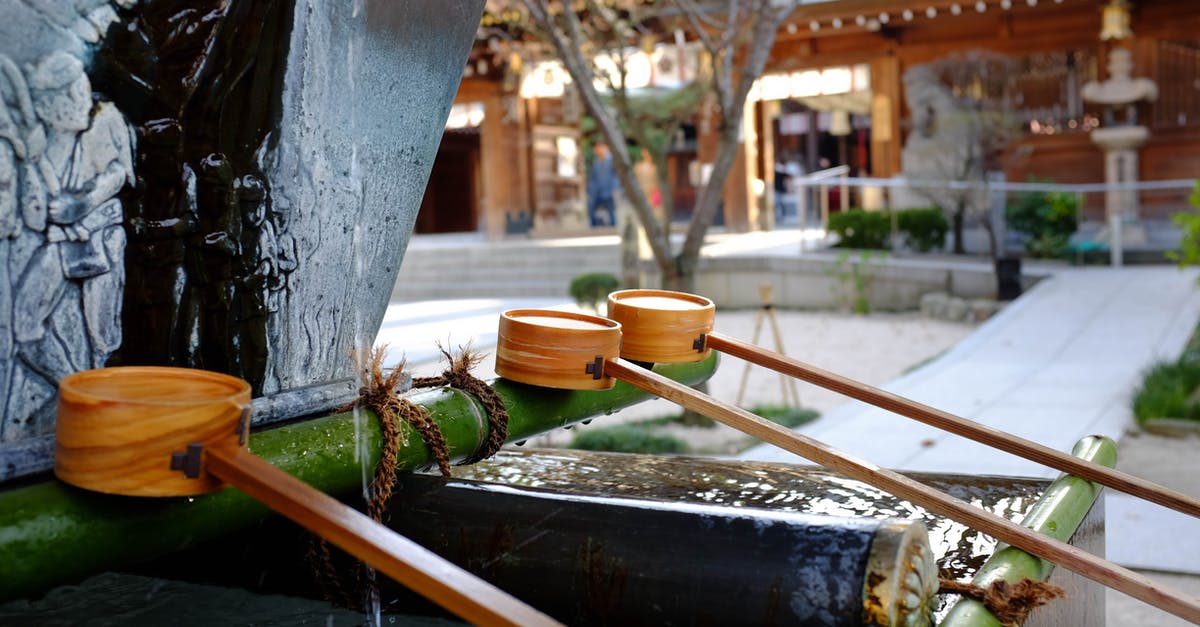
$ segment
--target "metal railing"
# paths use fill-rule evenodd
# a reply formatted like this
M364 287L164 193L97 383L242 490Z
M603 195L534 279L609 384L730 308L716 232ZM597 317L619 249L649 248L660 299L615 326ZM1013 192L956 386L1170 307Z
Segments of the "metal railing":
M1027 235L1010 233L1005 220L1005 207L1022 200L1022 196L1066 194L1074 198L1077 224L1084 227L1086 214L1103 216L1103 223L1091 222L1073 236L1070 249L1080 255L1100 250L1108 252L1111 265L1122 266L1127 251L1147 246L1147 227L1138 220L1139 207L1149 208L1159 215L1188 210L1188 195L1197 185L1196 179L1182 179L1113 183L1074 183L1012 182L1001 180L943 180L892 178L848 177L849 167L839 166L792 179L790 197L798 208L795 224L803 229L817 228L827 233L831 203L830 182L834 178L839 189L837 204L841 210L866 204L862 199L877 191L876 204L868 209L919 206L951 206L951 200L967 198L969 222L978 227L988 219L1001 247L1019 245L1027 240ZM1177 233L1154 226L1155 244L1170 249ZM793 220L785 211L778 224L792 226ZM858 205L851 205L850 188L857 190ZM816 217L811 210L814 202L820 210Z
M784 215L779 216L782 221L790 218L785 208L792 206L797 208L797 219L802 229L808 224L810 213L814 200L819 208L820 223L823 229L827 223L830 210L829 183L832 179L838 179L840 210L849 209L849 187L847 183L850 170L849 166L842 165L807 174L792 179L793 190L783 195Z

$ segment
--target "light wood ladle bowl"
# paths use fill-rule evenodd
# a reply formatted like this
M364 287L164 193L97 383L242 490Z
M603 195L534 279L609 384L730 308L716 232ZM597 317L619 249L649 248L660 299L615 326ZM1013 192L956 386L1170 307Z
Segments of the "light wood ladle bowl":
M251 386L236 377L194 369L159 367L120 367L86 371L67 376L60 382L56 436L55 473L62 481L93 491L133 496L187 496L220 490L228 483L465 620L482 625L559 625L556 621L479 578L248 452Z

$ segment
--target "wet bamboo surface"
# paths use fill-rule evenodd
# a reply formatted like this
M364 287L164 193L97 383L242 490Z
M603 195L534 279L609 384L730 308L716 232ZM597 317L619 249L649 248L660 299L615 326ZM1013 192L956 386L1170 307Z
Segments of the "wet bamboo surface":
M432 477L413 477L406 480L391 509L391 524L408 536L570 625L864 625L867 597L892 614L905 613L904 596L883 598L868 593L868 581L905 581L909 572L919 585L912 597L927 598L938 585L923 525L916 521L845 517L611 496L582 495L475 482L445 481ZM911 548L930 562L926 569L909 568L909 559L873 550L899 540L911 532ZM402 592L385 588L387 596Z
M1058 565L1194 623L1200 623L1200 600L1160 584L1145 576L1114 564L1059 541L1050 539L1010 521L990 514L897 473L883 468L728 404L661 377L622 359L610 359L605 362L606 374L650 392L831 469L873 484L891 493L975 528Z

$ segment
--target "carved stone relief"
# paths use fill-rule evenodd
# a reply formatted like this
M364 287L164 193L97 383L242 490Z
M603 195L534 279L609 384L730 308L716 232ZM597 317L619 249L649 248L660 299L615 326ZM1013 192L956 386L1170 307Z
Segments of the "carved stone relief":
M102 366L122 342L120 320L124 280L125 233L123 203L117 194L134 181L132 132L120 110L94 93L82 59L64 50L50 50L22 64L4 48L0 54L0 324L0 442L49 433L53 429L52 408L57 381L69 373ZM82 41L97 42L115 18L116 5L105 3L62 3L78 10L73 12L60 6L41 7L41 20Z
M251 382L258 397L352 376L351 349L371 340L383 317L484 0L404 3L382 0L349 3L330 0L2 0L0 26L0 444L52 434L54 384L66 373L101 366L150 364L196 367L233 374Z

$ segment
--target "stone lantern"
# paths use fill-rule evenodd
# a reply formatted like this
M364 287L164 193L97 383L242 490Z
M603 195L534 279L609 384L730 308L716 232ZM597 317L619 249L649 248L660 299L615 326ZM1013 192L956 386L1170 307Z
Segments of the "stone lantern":
M1158 91L1155 82L1149 79L1132 77L1132 57L1128 48L1115 46L1109 53L1109 77L1104 81L1094 81L1083 85L1082 96L1085 101L1100 104L1104 109L1103 126L1091 131L1091 139L1104 151L1106 184L1121 186L1106 190L1105 205L1108 225L1103 238L1110 243L1113 265L1121 265L1124 244L1144 244L1148 241L1146 231L1138 216L1138 192L1132 186L1138 179L1138 150L1149 137L1149 129L1138 123L1137 106L1141 101L1155 101ZM1128 8L1122 0L1115 0L1105 9L1102 39L1123 39L1133 35L1128 26Z

